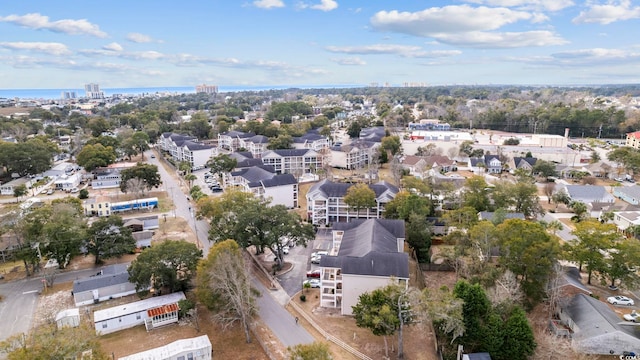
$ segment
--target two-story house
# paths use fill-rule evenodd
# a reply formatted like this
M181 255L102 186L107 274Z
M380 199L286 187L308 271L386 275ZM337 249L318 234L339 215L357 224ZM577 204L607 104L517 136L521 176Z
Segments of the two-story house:
M93 178L91 181L91 187L95 190L99 189L114 188L119 188L122 179L121 176L120 169L114 168L101 168L93 170Z
M355 219L360 219L381 218L384 211L385 204L394 199L399 191L397 187L389 183L384 181L375 184L367 185L374 191L376 198L376 204L373 208L356 210L345 203L344 198L349 188L355 184L348 183L336 183L325 179L311 186L306 196L308 220L315 224L327 224L337 222L348 222Z
M469 162L468 164L469 168L473 173L478 174L486 173L493 174L500 174L502 171L502 163L497 155L491 155L487 154L482 157L478 158L469 158Z
M352 306L357 304L361 294L388 285L392 280L397 281L407 286L409 277L409 263L408 254L404 252L405 228L404 220L380 219L370 219L366 220L354 220L348 223L335 223L332 230L333 240L331 249L328 255L321 257L319 266L321 270L320 303L322 307L340 308L343 315L352 315Z

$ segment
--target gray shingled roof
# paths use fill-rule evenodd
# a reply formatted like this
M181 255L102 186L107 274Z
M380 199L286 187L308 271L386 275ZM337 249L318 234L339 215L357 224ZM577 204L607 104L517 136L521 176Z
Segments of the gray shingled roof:
M311 133L309 132L299 137L294 137L293 140L294 143L298 143L311 142L318 140L325 139L325 137L320 135L317 133Z
M192 151L200 150L211 149L215 147L211 145L208 145L192 141L186 141L184 144L188 149Z
M614 192L617 193L623 194L636 199L640 199L640 186L638 185L635 185L631 186L620 186L615 188Z
M338 256L354 256L361 257L373 251L382 252L394 253L398 251L397 238L405 238L405 232L404 221L400 220L386 219L369 219L365 220L355 220L350 223L336 223L333 230L345 230L338 254Z
M75 280L73 284L73 293L79 293L84 292L111 286L121 284L129 283L129 275L126 271L115 274L105 275L101 275L93 277L86 279Z
M404 253L390 253L372 252L362 257L346 256L322 256L320 262L320 267L339 268L343 274L365 275L376 276L393 276L399 278L409 278L409 267L408 254Z
M263 135L256 135L246 140L253 142L252 143L258 144L259 143L267 143L269 142L269 138Z
M349 183L336 183L325 179L315 184L310 188L309 193L316 191L321 191L327 197L335 198L344 197L346 194L348 189L355 184ZM388 190L394 193L398 193L399 189L397 187L385 181L382 181L368 186L375 192L377 198L383 193Z
M272 152L284 157L303 156L312 150L306 149L275 149L277 150L272 150Z
M638 338L638 346L640 349L640 328L636 326L621 325L624 321L604 302L584 294L577 294L572 299L565 309L564 309L580 330L578 336L582 339L594 338L601 335L614 333L619 331Z
M256 135L255 133L247 133L239 131L228 131L228 132L221 134L223 135L235 138L248 138L252 137Z
M604 186L594 185L566 185L566 189L571 199L577 201L581 201L586 203L596 201L614 201L615 199L612 195L607 192Z
M270 179L266 179L261 181L262 185L267 188L272 187L274 187L286 185L296 184L297 182L296 178L291 174L280 174L282 175L276 175L274 176Z
M268 171L260 167L255 166L248 168L244 168L240 170L232 172L231 175L234 176L239 176L245 178L249 182L258 182L267 179L271 179L275 174Z

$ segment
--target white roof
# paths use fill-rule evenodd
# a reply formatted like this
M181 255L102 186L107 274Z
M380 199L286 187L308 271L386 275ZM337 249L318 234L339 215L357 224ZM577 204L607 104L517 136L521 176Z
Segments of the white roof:
M70 308L72 309L68 309L60 311L56 316L55 321L57 321L67 317L73 317L71 316L79 317L79 309L77 308Z
M119 360L144 360L167 359L173 358L174 356L185 352L192 351L196 352L198 350L207 351L211 352L211 343L207 335L203 335L198 337L178 340L163 346L123 357L120 357Z
M150 309L166 305L175 303L186 298L183 292L179 292L161 296L153 297L143 300L118 306L96 311L94 313L94 322L98 322L122 316L124 315L136 313Z

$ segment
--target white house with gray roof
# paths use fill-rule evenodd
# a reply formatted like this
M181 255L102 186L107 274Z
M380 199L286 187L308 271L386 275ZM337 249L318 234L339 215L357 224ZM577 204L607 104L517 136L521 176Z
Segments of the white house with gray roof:
M348 223L335 223L333 227L333 238L332 247L328 255L322 256L320 262L321 276L320 297L320 305L324 307L340 308L343 315L352 315L352 306L357 304L360 295L390 284L391 281L398 281L407 287L409 276L409 261L408 254L404 252L405 228L403 220L383 219L369 219L367 220L354 220Z
M604 186L594 185L563 185L565 186L558 191L564 191L572 201L578 201L586 204L597 203L615 203L615 197L609 193Z
M618 211L614 213L613 223L617 226L619 230L623 231L629 228L632 228L640 225L640 211Z
M319 134L316 130L312 130L303 135L299 137L293 137L293 142L292 147L298 149L310 149L318 152L329 147L329 139L326 137Z
M119 360L148 360L152 359L173 360L182 360L186 359L191 360L212 360L212 345L207 335L202 335L198 337L177 340L168 344L124 357L120 357Z
M399 191L397 187L387 182L383 181L373 184L368 185L370 189L374 191L375 195L376 206L372 208L356 210L345 203L344 198L349 188L356 184L350 183L341 183L333 182L325 179L311 186L306 196L307 204L307 218L314 224L327 224L337 222L348 222L355 219L365 219L378 218L382 217L385 204L394 199Z
M126 264L119 264L106 267L95 275L89 278L74 280L72 293L74 300L75 306L79 306L88 305L108 300L135 294L136 292L135 284L129 282L129 277Z
M263 135L255 135L253 136L239 139L239 147L244 149L249 152L255 157L259 158L263 152L267 151L267 147L269 142L269 138Z
M580 293L574 296L569 303L562 310L559 315L561 321L571 329L571 345L575 351L586 354L613 355L621 355L625 352L637 352L640 348L640 328L637 324L625 321L604 302L585 294Z

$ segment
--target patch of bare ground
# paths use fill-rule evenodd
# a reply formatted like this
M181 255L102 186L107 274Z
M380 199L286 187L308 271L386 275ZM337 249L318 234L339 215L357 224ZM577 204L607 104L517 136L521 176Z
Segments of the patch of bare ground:
M176 340L195 337L204 334L208 334L216 358L225 359L250 360L268 360L267 351L277 359L284 358L284 350L269 330L258 320L254 323L252 343L246 344L244 333L239 325L235 324L225 329L213 320L212 315L205 307L199 307L197 313L197 321L190 319L182 320L178 323L147 331L143 325L102 336L99 340L103 349L114 358L118 358L153 348L165 345ZM34 327L53 322L57 313L62 310L74 307L73 299L71 295L72 283L62 283L42 292L35 315ZM136 301L141 299L135 295L122 298L80 308L81 320L91 324L93 311ZM265 343L266 351L260 344L256 336L260 337L261 341Z
M159 228L155 233L152 239L152 244L153 244L167 240L183 240L192 243L197 244L197 240L195 235L187 220L181 217L168 217L165 219L160 217Z
M307 300L303 302L298 294L290 300L301 307L308 316L325 331L343 341L373 359L381 359L385 358L384 339L375 335L368 329L357 327L353 317L340 315L339 309L324 308L319 306L319 289L305 289L304 293ZM404 358L410 360L437 360L433 339L433 332L424 323L405 327L404 334ZM347 360L356 359L355 356L333 343L328 341L301 316L300 325L304 327L319 341L328 343L335 360ZM390 358L396 357L397 345L397 335L387 337ZM286 307L295 317L299 315L292 306Z

